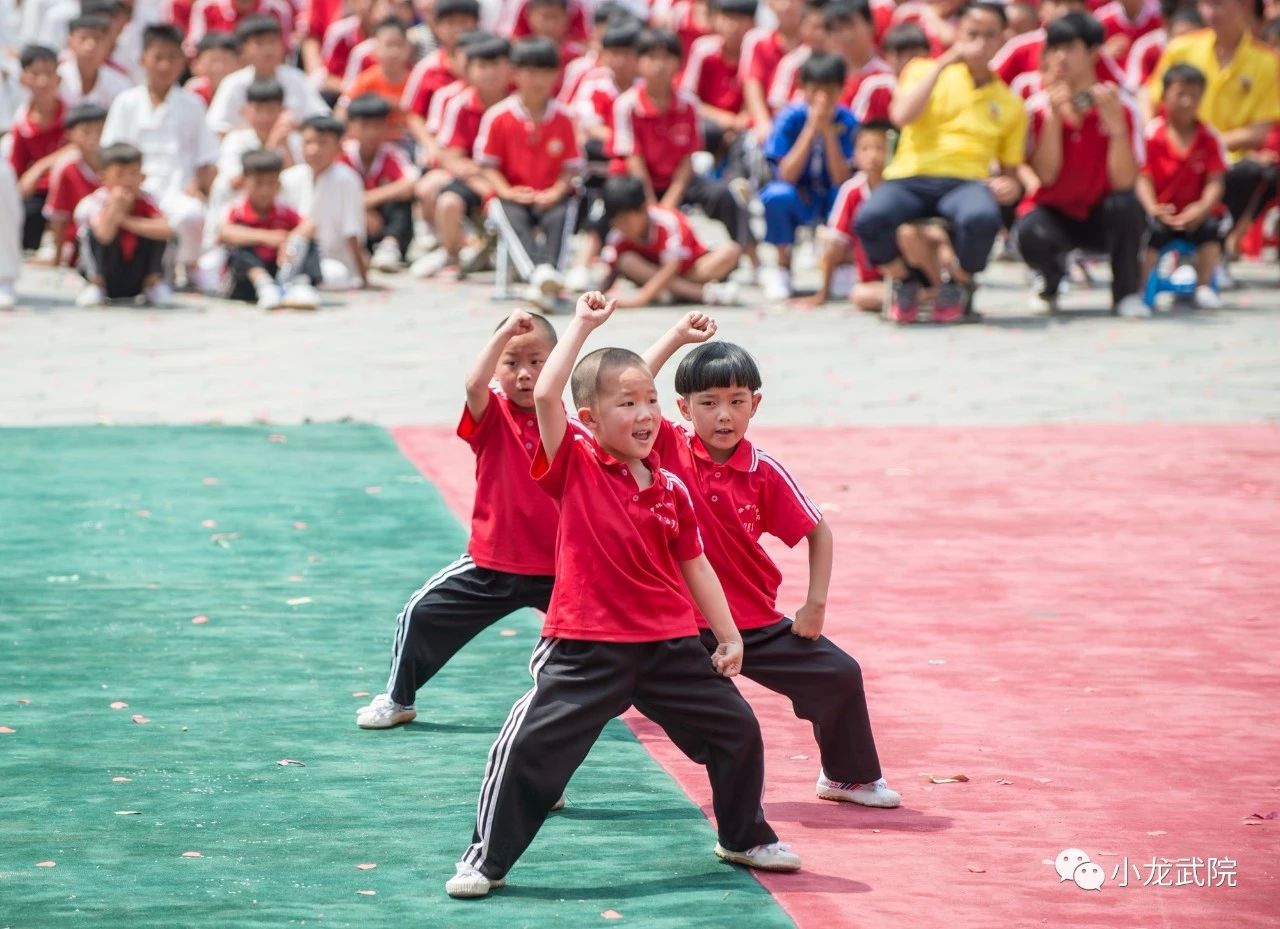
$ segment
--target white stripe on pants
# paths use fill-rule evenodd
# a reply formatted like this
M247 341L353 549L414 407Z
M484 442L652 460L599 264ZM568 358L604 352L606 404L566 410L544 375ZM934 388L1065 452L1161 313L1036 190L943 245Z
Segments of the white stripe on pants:
M464 554L431 577L414 593L400 613L397 622L397 629L393 647L391 668L385 692L389 694L394 691L398 672L400 667L403 649L407 636L413 610L422 598L433 589L447 580L474 568L474 562L469 554Z

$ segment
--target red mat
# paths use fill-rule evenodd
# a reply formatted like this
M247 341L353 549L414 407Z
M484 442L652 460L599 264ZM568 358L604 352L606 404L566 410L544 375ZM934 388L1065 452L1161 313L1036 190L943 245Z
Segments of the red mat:
M1280 692L1275 615L1280 599L1280 428L1263 425L1186 427L1149 425L996 428L758 429L752 438L788 465L827 514L837 538L837 563L827 630L863 664L880 755L889 781L905 795L902 809L881 812L815 800L811 792L818 758L810 734L782 699L747 683L744 689L760 716L768 747L767 813L780 834L804 855L805 872L762 878L802 929L929 927L1275 927L1280 909L1277 857L1280 834ZM462 513L470 508L470 452L445 429L395 429L400 446ZM632 727L695 801L710 811L706 779L646 720L635 718ZM1098 892L1060 881L1052 861L1066 847L1082 849L1100 866L1105 882ZM789 581L783 603L797 605L804 579L803 549L777 556ZM959 774L968 782L935 784L928 779Z

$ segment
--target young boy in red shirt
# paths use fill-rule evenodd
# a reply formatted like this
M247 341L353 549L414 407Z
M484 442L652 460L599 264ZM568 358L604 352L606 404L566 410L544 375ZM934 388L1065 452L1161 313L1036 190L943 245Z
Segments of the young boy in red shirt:
M88 283L77 298L76 305L84 307L98 306L108 300L144 297L154 304L158 302L165 250L173 231L156 203L142 191L142 152L132 144L118 143L105 147L100 153L102 186L79 202L74 214L80 237L79 259L81 272Z
M676 87L675 80L681 64L681 44L673 32L656 28L642 33L637 43L638 67L641 82L619 95L614 105L611 145L614 159L613 173L628 173L644 182L649 200L674 211L691 204L699 206L707 216L723 224L731 239L741 244L755 263L755 241L751 232L745 207L737 201L727 184L694 174L691 155L704 147L697 97Z
M534 406L534 389L557 340L555 330L545 318L518 310L501 323L477 356L465 381L465 402L457 432L476 455L476 491L467 552L431 577L410 599L399 616L387 689L357 713L357 726L369 729L390 728L416 718L416 694L468 641L497 620L523 607L547 610L553 585L555 540L558 515L554 502L538 489L529 471L539 436Z
M516 93L487 111L480 125L475 144L475 161L482 166L495 194L487 210L504 241L516 271L529 285L526 298L539 305L552 305L563 286L561 266L576 219L576 175L583 165L578 145L576 126L566 110L552 98L559 70L560 56L554 44L546 38L522 39L513 46L511 59L515 73Z
M226 295L233 300L256 302L260 308L270 310L286 305L298 309L312 309L316 307L299 305L298 296L311 288L294 288L293 293L287 291L294 274L306 274L309 280L320 280L322 276L318 250L312 245L305 250L300 261L282 261L291 236L306 236L306 221L293 209L280 201L280 175L284 168L283 158L275 152L259 149L243 156L243 197L229 208L217 236L227 253Z
M763 746L756 717L730 681L743 663L741 641L719 581L705 556L689 491L652 454L661 418L653 377L634 351L600 348L573 364L586 339L616 308L604 295L594 291L579 298L573 320L551 354L534 392L540 441L530 473L559 507L555 586L530 667L536 686L516 703L488 757L473 837L445 888L452 897L481 897L505 883L505 875L532 841L550 809L608 721L633 706L664 728L685 754L708 767L719 837L714 853L723 859L757 868L795 871L801 859L778 841L760 806L764 782ZM561 395L570 380L577 415L592 435L571 431ZM717 642L710 659L699 637L694 604L706 619Z
M658 425L654 451L692 495L699 516L706 557L724 585L732 617L744 641L742 675L790 699L796 716L811 722L823 763L815 787L818 798L884 808L898 807L901 798L883 779L869 719L861 670L855 660L822 634L833 560L833 536L821 513L782 465L746 440L745 434L761 400L761 376L753 358L739 346L722 342L707 342L682 359L675 376L678 409L693 429L678 427L663 418ZM781 574L758 540L767 532L792 548L802 540L808 545L810 569L807 598L790 619L779 611L776 603ZM705 342L715 333L715 322L697 312L688 315L645 353L645 362L655 374L680 346ZM704 627L701 633L703 646L714 655L719 635Z
M713 0L711 19L712 33L695 41L690 49L680 86L699 100L699 114L703 121L708 150L721 159L740 152L740 138L751 127L752 118L745 108L742 77L742 54L745 37L755 23L757 0Z
M72 218L79 203L100 186L99 146L107 110L95 104L82 104L68 110L63 121L70 147L52 168L49 193L44 209L44 216L48 221L53 240L54 264L73 266L76 258L77 229Z
M19 59L21 70L20 85L29 93L29 100L14 116L10 130L10 162L18 179L19 191L24 203L23 248L31 251L39 247L45 228L44 208L50 185L50 172L66 144L63 120L66 107L60 99L57 55L51 49L37 45L28 45L21 51Z
M475 30L479 20L479 5L477 0L438 0L431 25L438 44L437 49L417 63L410 74L401 104L406 114L410 133L424 151L430 150L431 140L426 131L426 121L434 93L458 79L452 61L458 41L464 33Z
M774 29L754 28L749 31L744 39L742 58L744 107L753 120L753 132L761 145L768 138L774 111L767 99L778 66L783 57L801 44L802 22L806 12L805 0L768 0L766 4L776 21Z
M726 280L737 265L743 249L737 242L728 242L711 251L699 240L682 212L648 202L642 182L635 177L613 177L605 183L602 194L604 217L608 227L603 256L613 269L637 285L637 291L617 297L618 307L639 307L649 305L665 298L683 302L725 305L739 303L736 285Z
M1195 263L1198 282L1194 301L1200 308L1218 308L1222 301L1212 286L1213 274L1221 258L1224 235L1222 202L1228 158L1221 137L1196 115L1206 87L1205 74L1190 64L1177 64L1163 74L1162 115L1149 122L1146 132L1146 159L1138 176L1135 193L1148 214L1148 235L1141 280L1145 281L1154 267L1159 251L1175 239L1184 239L1196 247Z
M392 137L391 106L385 97L367 93L353 99L347 107L348 137L343 144L343 160L361 176L364 185L368 247L371 253L370 266L384 272L398 271L413 237L413 217L414 189L419 173L402 147L387 140Z

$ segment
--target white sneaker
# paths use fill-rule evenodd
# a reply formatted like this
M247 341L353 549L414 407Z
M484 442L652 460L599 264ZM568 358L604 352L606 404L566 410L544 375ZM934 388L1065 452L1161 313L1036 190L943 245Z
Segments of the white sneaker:
M410 274L417 278L424 279L433 277L450 264L450 257L446 249L438 249L416 260L410 268Z
M729 306L741 304L738 286L731 281L706 283L703 287L702 296L704 304L711 305Z
M167 282L161 280L146 288L144 292L144 299L153 306L162 307L171 305L173 297L173 291Z
M407 723L416 718L416 709L412 706L404 706L393 701L388 694L383 693L376 696L370 703L357 712L356 720L358 727L366 729L384 729Z
M1132 294L1121 299L1115 310L1118 315L1125 318L1149 318L1152 314L1152 310L1138 295Z
M551 807L551 811L554 812L559 811L564 809L566 805L566 796L562 793L560 796Z
M535 268L529 282L531 287L540 290L545 296L553 298L557 296L564 287L564 280L561 274L552 266L543 264Z
M392 240L384 239L375 246L370 261L370 267L376 270L389 273L399 271L403 265L398 245Z
M1202 285L1197 287L1195 294L1195 304L1198 308L1205 309L1219 309L1222 305L1222 300L1218 293L1211 287Z
M16 299L13 282L10 280L0 281L0 310L5 310L12 309L16 304Z
M801 867L801 860L799 855L791 851L789 845L780 841L771 844L756 846L743 852L729 851L717 842L714 851L716 856L726 861L761 870L791 872L798 871Z
M86 308L96 307L104 305L106 301L105 295L100 287L94 284L88 284L81 291L77 297L75 302L77 307Z
M871 783L863 784L833 782L821 771L816 783L816 796L821 799L848 802L870 807L885 808L897 808L900 804L901 798L899 793L889 788L883 777Z
M310 280L305 275L297 278L285 289L280 305L288 308L304 310L314 310L318 308L320 302L318 293L311 284Z
M771 266L766 266L759 269L759 282L765 298L770 301L780 302L789 299L792 294L790 272L782 268Z
M490 880L478 870L465 862L457 862L455 876L446 882L445 888L448 895L455 898L477 898L486 896L490 890L505 886L505 879Z
M591 268L586 265L578 265L569 269L565 277L565 288L572 293L577 294L584 293L593 289L592 282L593 277Z
M1029 302L1030 307L1032 311L1048 315L1057 314L1059 307L1059 301L1058 294L1045 294L1037 290L1032 293Z
M256 286L257 298L256 304L259 308L265 310L274 310L280 306L283 294L280 286L273 281Z
M1225 261L1218 265L1216 272L1218 282L1220 290L1234 290L1239 286L1232 275L1228 265Z

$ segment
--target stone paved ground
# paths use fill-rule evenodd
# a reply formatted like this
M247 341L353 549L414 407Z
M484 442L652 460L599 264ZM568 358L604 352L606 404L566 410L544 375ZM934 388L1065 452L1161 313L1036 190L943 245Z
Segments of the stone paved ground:
M1239 266L1246 288L1228 295L1231 308L1138 321L1116 319L1098 310L1108 302L1102 289L1073 292L1064 305L1075 310L1053 321L1029 312L1022 266L993 264L978 302L986 323L945 329L897 328L835 305L809 314L758 302L717 312L722 334L749 347L764 364L767 399L761 423L832 425L1015 423L1082 421L1239 421L1280 419L1280 270L1272 263ZM263 313L250 306L182 296L179 309L77 309L71 304L78 282L70 273L31 269L22 278L23 308L0 314L0 424L294 421L352 419L382 423L451 423L456 415L464 369L488 332L514 304L492 302L486 283L427 284L401 276L383 278L385 289L338 300L318 313ZM678 309L622 312L598 338L640 349L678 316Z

